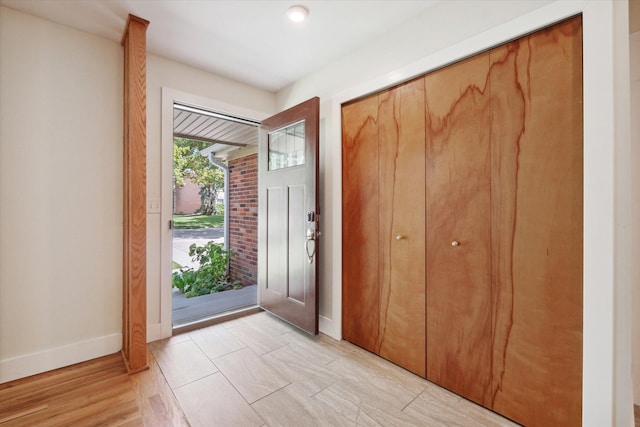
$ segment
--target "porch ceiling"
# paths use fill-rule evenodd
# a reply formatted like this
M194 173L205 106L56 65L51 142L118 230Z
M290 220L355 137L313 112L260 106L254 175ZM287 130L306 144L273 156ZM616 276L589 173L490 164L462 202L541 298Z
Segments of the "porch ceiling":
M207 149L200 151L204 155L212 153L215 158L225 158L233 151L251 146L258 146L258 123L238 118L230 117L184 105L175 104L173 112L173 125L174 136L212 143Z

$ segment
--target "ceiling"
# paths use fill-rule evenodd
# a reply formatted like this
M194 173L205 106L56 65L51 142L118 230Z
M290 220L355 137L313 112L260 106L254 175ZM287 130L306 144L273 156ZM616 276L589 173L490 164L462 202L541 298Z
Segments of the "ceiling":
M258 142L258 124L244 120L218 114L184 105L174 104L173 116L174 130L174 137L178 137L203 141L212 144L200 153L206 156L210 154L219 159L225 159L233 152L251 146L256 146Z
M393 29L442 0L289 0L89 0L0 0L1 5L110 39L119 43L129 13L150 21L147 34L147 48L150 53L170 59L272 92L277 91L310 74L373 39ZM292 23L286 16L286 10L294 4L302 4L310 10L309 18L304 23Z

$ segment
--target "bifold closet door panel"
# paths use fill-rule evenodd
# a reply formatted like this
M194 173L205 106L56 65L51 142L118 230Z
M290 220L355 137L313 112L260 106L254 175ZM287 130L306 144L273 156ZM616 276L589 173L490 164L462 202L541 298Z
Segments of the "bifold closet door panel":
M429 74L425 78L426 108L426 215L427 237L426 257L427 291L426 301L427 379L487 407L491 400L491 293L490 154L491 120L488 83L489 57L487 52Z
M527 425L581 425L582 369L583 170L582 51L581 18L577 17L491 51L492 70L490 83L492 96L492 189L492 232L495 327L493 349L493 410Z
M380 311L377 353L390 360L421 376L425 376L425 196L425 144L424 79L420 78L381 93L379 97L379 233L379 245Z
M376 351L379 327L379 262L378 239L379 216L378 185L378 96L374 95L342 107L342 178L343 204L342 251L343 257L342 275L343 311L342 318L343 338L371 351Z

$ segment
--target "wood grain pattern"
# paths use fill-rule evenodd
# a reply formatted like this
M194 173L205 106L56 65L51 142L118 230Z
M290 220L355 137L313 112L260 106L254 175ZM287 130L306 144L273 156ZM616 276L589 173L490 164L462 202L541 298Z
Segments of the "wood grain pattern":
M427 337L427 379L481 404L489 405L491 394L491 287L490 208L491 200L490 177L490 159L491 117L487 79L489 71L489 55L485 53L429 74L425 78L426 101L427 191L426 222L428 231L426 255L427 275L426 331ZM452 241L457 241L460 246L452 247Z
M153 369L129 376L120 353L100 358L1 385L0 390L0 425L23 426L45 425L50 426L89 425L158 425L189 426L172 393L152 357L149 362Z
M148 368L147 361L146 332L146 30L149 22L129 14L121 43L124 47L124 150L123 181L124 185L123 242L123 354L129 373L137 372Z
M380 298L379 291L378 215L379 204L378 199L378 96L376 95L342 107L342 184L343 204L342 208L343 224L342 234L343 272L342 282L343 304L342 325L344 338L371 351L375 351L378 340Z
M425 150L424 79L421 78L389 90L379 95L378 111L379 167L379 224L378 231L380 306L379 331L376 346L378 354L421 376L425 377L425 266L424 262L425 244ZM377 248L369 248L370 252Z
M416 245L405 253L390 238L400 235L402 245L406 226L412 215L426 215L426 378L525 425L577 425L581 424L582 368L583 169L582 54L581 17L577 17L424 76L425 119L402 119L407 110L403 91L422 79L343 106L343 336L348 340L413 370L412 351L421 344L401 328L410 325L418 333L425 330L415 314L425 313L407 296L412 295L419 301L424 297L419 285L424 248ZM426 139L426 203L419 193L419 149L411 159L403 149L403 131L417 147L422 136ZM407 279L415 289L394 288ZM395 359L394 349L402 347L404 359ZM406 189L412 199L406 199L400 188Z
M0 385L0 419L10 421L11 426L26 426L42 424L46 422L50 425L63 425L65 419L69 422L75 419L81 419L100 412L95 406L90 407L89 394L98 393L107 387L120 393L131 392L127 388L128 378L120 355L116 354L99 359L56 370ZM65 410L71 406L81 407L88 406L81 414L75 414ZM135 412L127 405L127 413L131 414ZM135 405L135 399L132 394L129 399ZM15 417L20 413L28 414L21 417ZM43 408L40 410L31 410L34 408Z
M581 18L577 17L491 51L492 72L490 79L493 117L492 130L492 247L495 321L493 336L493 409L527 425L581 425L582 369L582 268L583 238L582 57Z

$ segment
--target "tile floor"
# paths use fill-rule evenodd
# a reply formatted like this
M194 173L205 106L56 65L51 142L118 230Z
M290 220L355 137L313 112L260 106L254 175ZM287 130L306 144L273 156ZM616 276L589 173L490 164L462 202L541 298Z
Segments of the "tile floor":
M326 336L310 337L267 313L259 313L153 343L149 346L192 426L360 426L392 426L514 426L517 425L345 341L338 342Z

